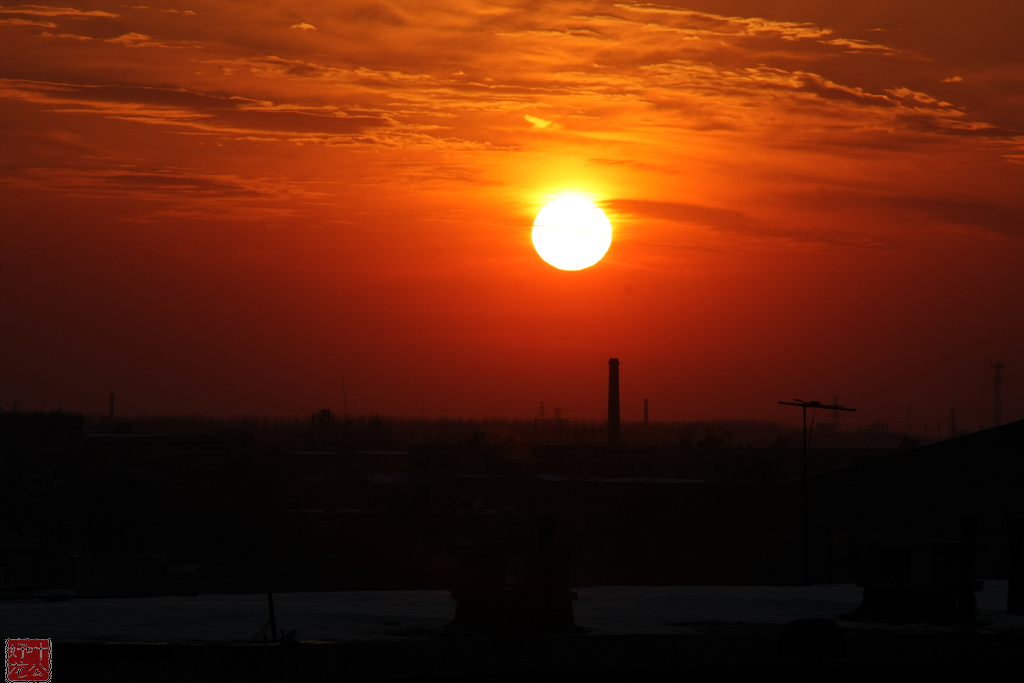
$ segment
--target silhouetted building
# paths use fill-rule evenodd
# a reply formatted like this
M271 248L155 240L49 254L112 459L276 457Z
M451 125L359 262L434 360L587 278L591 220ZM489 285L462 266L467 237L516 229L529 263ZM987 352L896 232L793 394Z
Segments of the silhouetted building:
M852 466L811 475L809 482L813 581L831 580L835 573L869 579L887 556L892 566L914 564L912 571L922 585L933 585L935 591L966 578L957 563L961 555L955 544L976 544L977 575L999 580L1008 576L1007 556L1013 553L1010 534L1011 520L1024 516L1024 499L1019 492L1024 472L1024 421L1020 421L901 452ZM799 480L783 486L793 500L799 494ZM976 520L976 528L965 541L964 525ZM836 549L847 543L851 551L838 557ZM898 583L905 579L884 579Z
M554 547L555 518L543 515L537 519L538 540L534 545L524 539L480 544L461 552L460 572L450 593L457 604L455 618L448 627L461 630L508 631L532 630L549 631L569 631L575 629L572 602L578 595L569 590L568 553Z

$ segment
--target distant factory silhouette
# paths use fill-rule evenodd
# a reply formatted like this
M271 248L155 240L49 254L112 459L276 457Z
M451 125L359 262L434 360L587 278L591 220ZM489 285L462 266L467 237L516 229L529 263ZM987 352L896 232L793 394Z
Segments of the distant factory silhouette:
M858 550L875 537L909 534L916 539L956 541L964 515L977 518L978 562L988 576L1007 576L1005 524L1024 510L1011 482L1018 482L1022 421L924 446L908 435L880 429L845 434L820 426L806 451L801 432L762 421L677 424L620 421L620 359L608 361L608 421L396 420L377 416L338 420L325 408L304 421L143 418L114 422L113 403L106 421L73 414L0 413L6 511L17 523L3 555L2 591L9 595L42 590L74 591L78 595L150 594L198 590L263 590L267 582L292 590L363 588L447 588L466 543L534 538L537 518L556 519L559 537L573 549L569 575L573 584L792 583L848 580L857 574ZM42 536L16 531L38 527L45 520Z
M304 625L277 620L274 595L305 592L443 590L451 597L451 620L430 637L415 631L416 647L428 670L448 674L471 659L485 669L496 665L475 648L514 644L504 659L585 670L598 646L576 616L590 589L624 586L720 586L859 589L860 600L826 618L798 618L766 632L745 624L729 644L729 659L766 667L788 662L930 661L942 643L915 639L917 651L891 656L892 642L863 649L873 625L931 625L970 634L979 628L978 596L990 581L1006 582L1004 615L1024 615L1024 458L1024 420L924 445L911 435L878 428L844 433L826 421L812 442L806 421L799 431L762 420L659 425L644 421L621 421L619 358L609 358L607 420L510 420L401 420L376 416L339 419L326 407L298 420L240 420L148 418L115 414L112 393L109 414L0 413L0 508L9 524L0 557L0 599L46 601L239 594L264 596L270 617L261 630L267 650L237 648L246 680L268 662L306 671L344 668L363 646L314 652L298 640ZM664 671L688 670L677 649L702 650L705 643L631 636L599 646L620 648L624 657L671 657ZM167 653L57 644L73 668ZM782 401L803 411L842 409L834 402ZM961 661L989 654L972 640L958 645ZM415 655L397 640L387 652ZM613 672L599 672L594 680L617 680ZM765 650L765 632L777 643Z

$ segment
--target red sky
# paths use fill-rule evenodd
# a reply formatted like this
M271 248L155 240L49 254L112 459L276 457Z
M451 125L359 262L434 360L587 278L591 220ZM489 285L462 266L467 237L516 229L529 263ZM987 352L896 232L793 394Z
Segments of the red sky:
M341 413L343 372L349 414L532 418L541 401L575 419L603 416L608 357L621 358L623 419L640 419L645 397L655 420L754 417L796 419L777 400L833 400L859 409L851 425L882 421L920 431L956 409L958 423L975 429L992 422L991 360L1005 361L1004 420L1024 418L1024 42L1024 3L991 0L949 1L692 0L685 2L245 2L177 0L146 5L79 1L0 7L0 407L104 413L110 391L125 413L306 414L327 406ZM606 259L584 272L561 272L540 261L529 240L533 217L549 196L570 189L589 193L611 218L616 236Z

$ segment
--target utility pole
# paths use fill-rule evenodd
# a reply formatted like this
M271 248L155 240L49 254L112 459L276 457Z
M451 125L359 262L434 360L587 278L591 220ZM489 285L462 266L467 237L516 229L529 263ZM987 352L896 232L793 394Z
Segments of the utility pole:
M809 583L808 556L808 438L806 412L808 407L830 409L834 411L846 411L855 412L856 408L849 408L836 404L823 404L818 401L805 401L795 398L793 402L778 401L780 405L798 406L802 408L803 424L803 580L805 585Z
M1001 400L1001 383L1003 378L1002 371L1005 366L1003 362L998 360L990 364L993 371L992 379L994 383L994 404L993 427L997 427L1002 423Z
M347 395L345 387L344 378L343 372L340 372L341 381L343 396L343 409L344 417L347 423L348 419L347 406Z

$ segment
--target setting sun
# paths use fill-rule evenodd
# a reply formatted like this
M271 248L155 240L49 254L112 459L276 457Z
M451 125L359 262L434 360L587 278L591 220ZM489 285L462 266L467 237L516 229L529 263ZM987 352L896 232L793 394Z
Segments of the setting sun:
M623 419L636 419L645 397L659 419L796 419L776 401L797 395L857 406L844 428L886 425L925 440L952 433L952 404L958 429L995 424L992 363L1005 363L1002 421L1024 418L1024 315L1024 286L1024 60L1020 57L1024 2L948 0L932 3L830 3L811 0L471 1L265 2L255 12L239 1L29 0L0 6L0 317L7 364L0 387L0 414L54 409L104 415L116 390L118 413L292 417L327 408L342 415L533 419L540 399L565 410L566 419L606 418L595 360L621 356L625 368Z
M544 206L538 214L533 225L532 238L536 251L544 261L557 268L564 270L580 270L596 264L608 252L612 239L612 230L610 222L602 210L593 202L585 198L576 196L563 196Z

